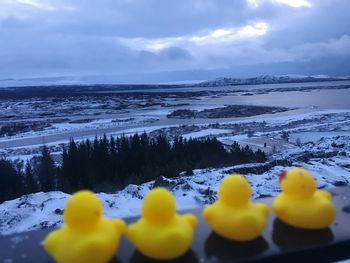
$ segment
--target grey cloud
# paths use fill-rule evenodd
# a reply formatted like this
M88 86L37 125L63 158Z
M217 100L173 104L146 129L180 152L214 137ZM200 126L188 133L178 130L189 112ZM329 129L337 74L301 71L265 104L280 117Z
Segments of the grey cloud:
M50 10L41 9L17 4L13 6L0 4L0 77L48 74L70 74L95 72L101 74L105 73L126 74L154 72L189 70L195 75L198 69L218 68L218 72L226 73L225 69L232 69L243 74L243 70L259 74L267 68L280 74L282 69L287 73L300 73L320 61L329 60L327 67L313 67L323 73L345 72L342 65L349 59L350 41L350 19L348 15L350 1L342 0L334 0L312 1L313 8L291 8L285 5L276 5L266 0L256 9L249 7L246 0L176 0L104 0L98 1L74 0L41 0L49 5L57 8ZM244 40L221 43L215 43L215 36L212 43L207 45L195 44L181 40L158 49L136 48L127 42L119 42L116 38L150 40L155 39L200 36L214 30L228 28L240 28L260 21L267 22L268 29L265 35ZM293 72L297 68L290 65L299 65L300 72Z
M186 50L178 47L168 47L170 48L166 48L160 51L160 56L170 60L177 60L190 59L191 57L190 53Z
M272 33L266 36L267 41L266 41L265 46L276 46L288 48L301 44L326 41L332 38L339 38L344 35L350 35L350 18L349 20L350 1L343 0L323 1L319 1L315 0L313 8L300 10L300 11L293 14L284 13L283 17L272 17L271 20L275 26Z
M27 23L29 22L24 20L25 19L20 19L12 15L10 15L1 21L0 27L5 28L21 28L30 26L31 25Z

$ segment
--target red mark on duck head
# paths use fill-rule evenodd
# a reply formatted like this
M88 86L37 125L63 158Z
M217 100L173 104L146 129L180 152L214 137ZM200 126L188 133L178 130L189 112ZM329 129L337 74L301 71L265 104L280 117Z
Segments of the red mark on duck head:
M279 182L281 183L284 178L285 180L285 178L287 174L287 172L285 171L281 171L279 175Z

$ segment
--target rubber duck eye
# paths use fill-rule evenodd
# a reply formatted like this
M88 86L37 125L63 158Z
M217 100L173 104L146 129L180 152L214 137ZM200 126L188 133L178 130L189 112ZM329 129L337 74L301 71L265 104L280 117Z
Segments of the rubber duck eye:
M287 172L285 171L281 171L279 175L279 181L281 184L282 180L286 178Z

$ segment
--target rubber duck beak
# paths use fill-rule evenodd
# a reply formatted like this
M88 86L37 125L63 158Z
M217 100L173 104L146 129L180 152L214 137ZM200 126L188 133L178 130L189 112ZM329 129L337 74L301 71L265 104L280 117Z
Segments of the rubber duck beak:
M285 171L281 171L279 175L279 183L281 183L284 178L285 180L285 178L287 174L287 172Z

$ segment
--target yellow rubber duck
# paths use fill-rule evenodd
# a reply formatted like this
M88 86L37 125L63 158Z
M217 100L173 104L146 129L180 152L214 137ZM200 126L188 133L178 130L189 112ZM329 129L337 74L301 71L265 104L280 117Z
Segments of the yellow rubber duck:
M306 170L301 168L294 168L287 172L282 172L280 175L280 184L283 192L275 198L272 207L278 218L282 221L290 225L298 228L313 229L320 229L328 227L334 220L336 216L336 209L331 200L332 198L329 192L317 190L315 178Z
M102 216L102 212L103 208L101 202L95 194L89 191L79 191L73 195L67 203L63 214L64 224L61 228L50 233L44 241L45 250L59 263L106 263L113 257L119 245L120 237L122 233L126 231L126 224L120 219L110 220Z
M148 193L144 200L142 208L142 216L137 222L128 226L126 236L142 254L150 258L161 260L167 260L174 259L186 253L191 246L194 234L194 229L198 222L196 217L192 214L178 215L176 212L176 205L173 195L167 190L163 188L155 188Z
M225 177L222 181L218 189L218 201L204 208L203 215L205 219L214 231L219 235L226 238L237 241L248 241L253 240L259 237L265 227L267 217L269 213L269 209L267 205L260 203L253 203L250 201L251 191L250 185L244 177L238 174L234 174Z

